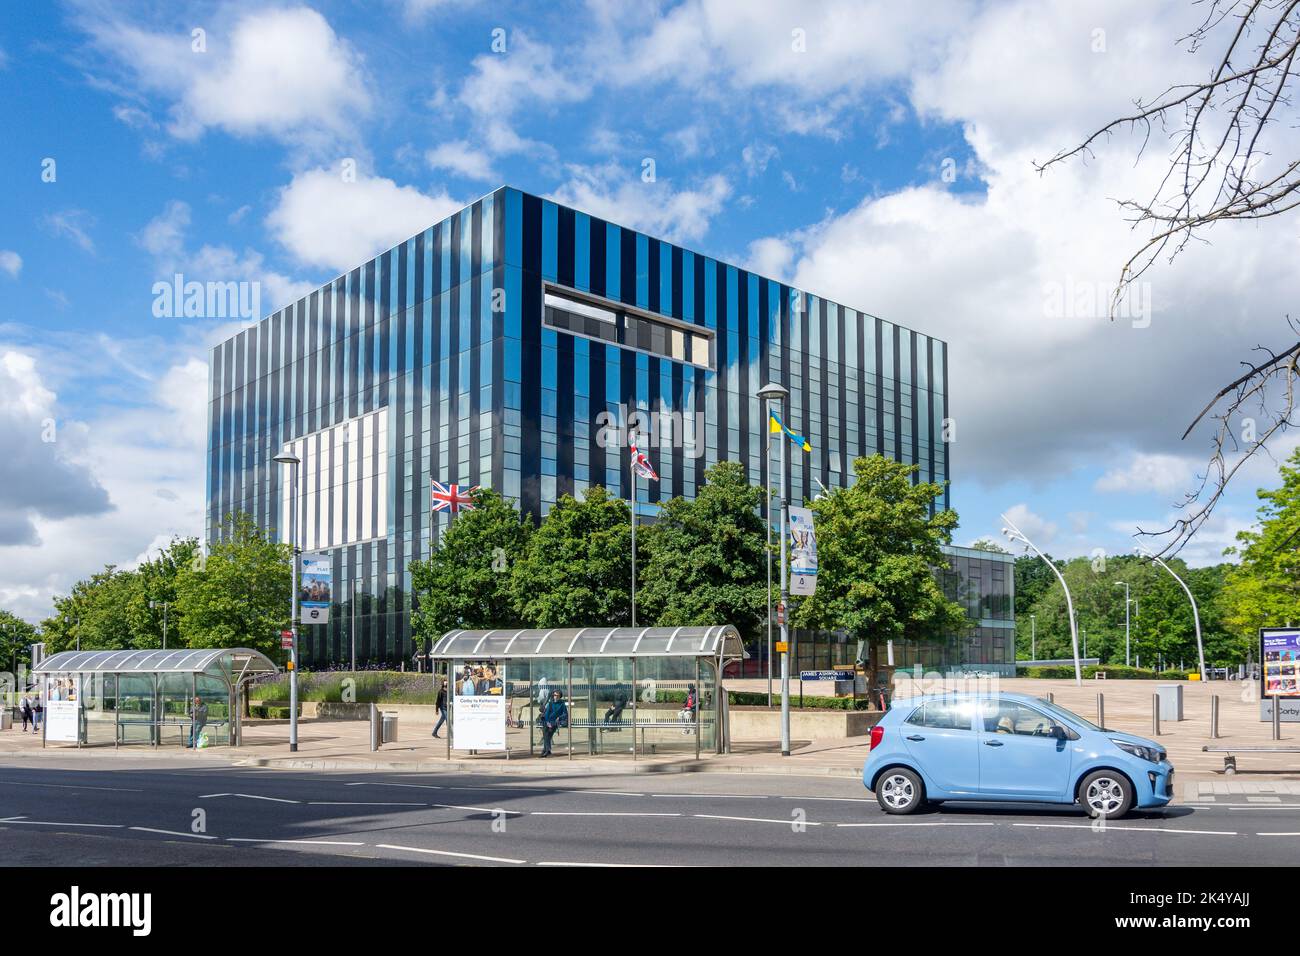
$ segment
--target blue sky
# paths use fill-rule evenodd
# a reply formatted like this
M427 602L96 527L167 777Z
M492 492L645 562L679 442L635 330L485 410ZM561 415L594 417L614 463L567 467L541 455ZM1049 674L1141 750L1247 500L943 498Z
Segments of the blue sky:
M38 618L71 582L107 563L130 565L175 534L202 532L205 349L235 328L231 322L154 317L152 284L180 271L189 278L259 282L264 313L505 182L783 279L951 342L954 504L963 518L959 544L996 533L1004 510L1043 546L1059 554L1127 551L1135 523L1159 527L1204 464L1205 434L1180 443L1181 430L1254 343L1279 341L1295 255L1293 226L1222 233L1149 277L1137 318L1110 322L1089 293L1111 283L1134 241L1112 200L1152 188L1159 150L1135 162L1135 144L1120 137L1090 161L1038 176L1032 165L1198 65L1172 43L1196 15L1188 4L958 2L925 19L885 2L741 2L492 4L461 0L383 0L373 3L64 3L11 5L0 28L0 92L7 114L0 159L6 183L0 228L0 435L14 452L0 466L0 604ZM1264 462L1251 467L1185 554L1194 563L1211 562L1254 513L1253 489L1275 470Z

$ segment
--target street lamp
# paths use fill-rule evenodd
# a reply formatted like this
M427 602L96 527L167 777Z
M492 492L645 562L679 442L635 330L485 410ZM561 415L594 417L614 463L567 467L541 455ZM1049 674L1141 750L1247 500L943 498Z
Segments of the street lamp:
M165 601L149 600L149 606L152 610L161 607L163 611L163 628L162 649L165 650L167 646L167 622L169 602Z
M786 448L787 442L782 434L780 462L780 485L779 500L781 517L780 530L780 643L784 649L781 653L781 752L783 756L790 756L789 668L788 645L788 625L786 619L786 606L788 585L786 540L787 536ZM785 402L789 394L788 390L779 384L772 382L763 386L756 395L766 403L768 414L766 432L768 436L767 455L770 466L771 419L772 405L778 402L781 407L780 418L785 421ZM769 689L771 680L770 633L770 519L769 523Z
M290 663L290 752L296 752L298 748L298 637L299 599L299 552L297 542L297 492L298 470L302 460L292 454L284 453L274 457L274 462L290 465L290 539L292 559L291 638Z
M1200 677L1201 681L1206 681L1206 673L1198 608L1194 597L1189 587L1164 561L1141 546L1135 546L1134 550L1140 557L1144 557L1157 564L1169 573L1181 586L1189 599L1193 612L1198 655Z
M1125 600L1126 654L1126 666L1130 666L1130 607L1130 585L1126 582L1119 581L1114 583L1114 586L1125 586Z
M1031 660L1037 660L1036 655L1036 615L1031 614Z
M1004 513L1001 519L1007 524L1000 531L1009 541L1022 543L1044 561L1057 577L1065 593L1071 631L1076 677L1076 686L1082 686L1078 633L1071 595L1061 572L1010 520Z

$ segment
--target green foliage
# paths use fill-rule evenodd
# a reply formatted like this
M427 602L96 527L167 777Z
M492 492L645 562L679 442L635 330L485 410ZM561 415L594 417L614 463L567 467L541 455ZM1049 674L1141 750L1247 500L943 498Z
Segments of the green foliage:
M55 614L42 623L41 630L49 653L76 648L79 640L81 649L127 649L135 646L128 609L139 591L140 581L137 572L123 571L110 564L87 580L78 581L69 595L55 598Z
M1185 680L1192 671L1175 669L1171 669L1158 672L1152 669L1131 667L1120 664L1088 665L1082 668L1082 676L1086 679L1092 679L1098 671L1106 672L1107 679L1124 680ZM1053 665L1049 666L1027 668L1021 673L1026 677L1036 679L1066 679L1073 680L1075 676L1073 665Z
M413 589L417 598L417 609L411 617L417 642L426 647L447 631L458 628L485 629L518 625L511 584L511 570L526 551L532 527L513 505L495 491L483 489L475 493L475 509L461 512L450 524L428 560L409 564Z
M1244 645L1255 646L1258 628L1300 623L1300 449L1280 469L1281 487L1257 491L1260 503L1257 513L1258 525L1237 534L1238 545L1227 553L1240 555L1240 565L1228 572L1224 587L1224 622Z
M631 512L626 502L612 496L601 486L588 487L581 502L569 495L562 495L530 540L523 557L515 564L511 579L511 590L516 608L525 627L625 626L630 623L631 560L630 556Z
M937 509L934 504L944 491L940 484L912 481L918 468L875 455L854 461L856 481L851 487L837 489L813 502L818 541L819 570L816 594L801 601L793 616L798 626L844 630L875 645L888 640L925 640L961 632L970 624L963 607L945 598L933 570L948 565L939 546L949 543L958 518L954 511Z
M992 539L982 538L971 544L970 548L974 550L992 553L1007 554L1012 553Z
M256 526L248 515L228 516L221 538L204 561L179 568L176 578L176 611L189 647L249 647L280 660L286 655L279 648L278 632L289 625L292 584L291 553L288 546L274 541L269 534Z
M38 640L38 632L36 627L6 610L0 609L0 670L12 669L16 674L17 664L25 662L30 664L30 645Z
M139 648L161 648L163 644L163 604L166 603L167 624L166 635L168 648L187 646L181 633L176 608L176 582L180 569L190 567L201 553L198 539L194 537L176 538L154 558L144 561L134 573L135 579L125 612L131 635L131 646ZM150 607L150 601L157 603L157 607Z
M871 710L869 699L864 698L856 700L852 697L842 697L810 696L799 697L796 690L792 695L792 705L796 709L853 710ZM766 692L754 692L728 691L728 703L734 706L767 706L768 700Z
M303 701L330 702L335 703L345 702L356 703L386 703L435 704L437 695L437 682L432 674L389 671L367 671L354 674L346 672L300 672L299 677L299 699ZM287 675L276 680L259 682L250 689L250 699L264 701L287 701L290 695Z
M762 489L748 483L743 464L729 461L716 464L705 472L706 481L693 501L678 497L663 503L657 522L646 530L644 545L638 539L638 611L640 620L662 626L734 624L745 639L755 637L766 614L765 532L761 515Z

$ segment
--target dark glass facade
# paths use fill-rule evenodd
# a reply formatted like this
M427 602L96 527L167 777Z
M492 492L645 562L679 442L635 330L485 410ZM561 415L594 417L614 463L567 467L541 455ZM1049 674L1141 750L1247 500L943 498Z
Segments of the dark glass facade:
M693 496L709 464L728 459L743 462L755 484L769 481L759 387L775 379L791 390L787 424L809 437L814 451L787 455L792 502L846 483L855 456L876 453L919 465L921 480L948 480L948 446L941 438L948 412L946 343L731 265L511 188L500 189L219 344L211 353L207 508L208 538L219 535L223 516L241 510L287 539L287 476L271 459L286 448L301 457L299 542L333 556L335 605L329 625L304 627L303 662L316 666L349 658L353 594L357 595L357 660L396 663L412 654L408 563L425 555L448 515L429 515L429 480L494 487L540 518L561 495L599 484L630 498L629 466L621 431L635 414L661 479L642 492L641 510L651 518L661 498Z

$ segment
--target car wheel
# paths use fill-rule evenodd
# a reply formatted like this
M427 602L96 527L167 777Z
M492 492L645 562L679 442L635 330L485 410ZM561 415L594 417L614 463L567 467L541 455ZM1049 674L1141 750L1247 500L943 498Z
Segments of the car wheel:
M914 812L924 803L924 786L917 773L905 768L893 768L884 772L877 782L875 789L878 804L887 814L906 814Z
M1087 775L1081 782L1079 788L1079 800L1086 812L1094 818L1115 819L1123 817L1132 806L1134 797L1132 785L1122 774L1107 770L1100 770Z

